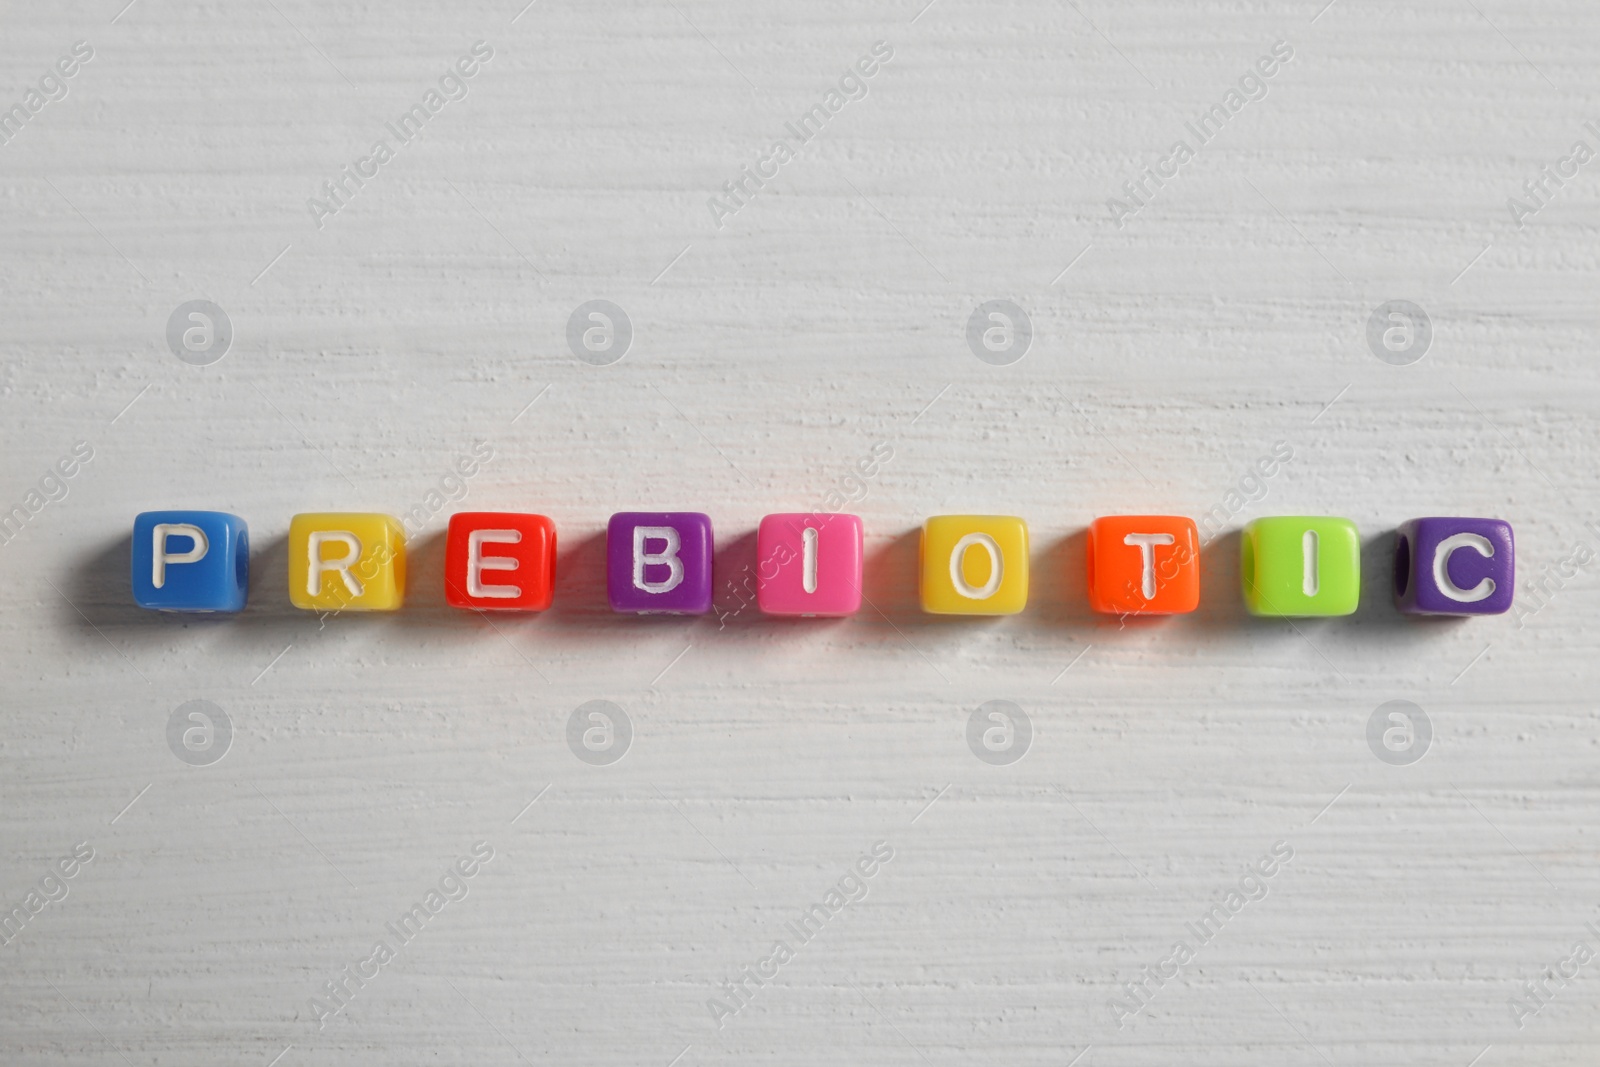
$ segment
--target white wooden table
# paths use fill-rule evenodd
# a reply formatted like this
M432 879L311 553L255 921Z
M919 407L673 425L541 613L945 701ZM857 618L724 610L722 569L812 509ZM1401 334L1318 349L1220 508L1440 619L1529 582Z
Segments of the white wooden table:
M1565 163L1576 140L1600 151L1599 8L1575 0L1231 5L955 0L813 5L671 1L392 4L8 3L0 17L0 105L23 107L0 147L2 507L23 509L0 548L0 904L28 918L0 948L0 1059L7 1064L1054 1064L1592 1065L1600 1046L1599 952L1596 457L1596 164ZM1206 549L1199 612L1127 627L1087 610L1082 531L1095 515L1221 508L1227 527ZM409 604L396 615L320 619L287 603L285 530L296 511L421 511ZM1500 515L1515 524L1521 576L1517 614L1452 624L1401 619L1386 594L1394 525L1420 514ZM1367 538L1363 606L1353 618L1292 624L1248 618L1238 593L1237 529L1257 515L1344 514ZM836 489L867 525L867 611L838 622L764 619L740 586L761 515L822 505ZM172 506L234 511L253 528L251 605L235 618L160 617L132 606L126 570L133 515ZM708 511L719 533L718 617L639 620L606 610L601 567L606 516L635 507ZM439 575L447 514L462 507L550 514L562 543L554 610L491 622L444 606ZM950 511L1024 515L1033 533L1032 601L1023 615L984 622L921 615L914 575L920 521ZM1011 300L1032 323L1026 355L1000 366L968 349L967 319L985 301ZM1425 758L1394 766L1368 747L1368 720L1387 700L1413 701L1432 725ZM1395 299L1423 308L1432 334L1421 360L1394 366L1368 347L1368 317ZM1023 759L985 763L967 745L969 718L989 700L1015 701L1031 725ZM569 718L587 701L612 701L632 725L623 759L584 762L568 744ZM632 329L623 358L573 356L568 317L597 298L620 306ZM228 350L174 355L168 318L197 299L227 313ZM1189 929L1275 847L1282 861L1207 943ZM191 700L212 706L212 749L169 746L168 721ZM839 885L852 897L803 941L791 926ZM474 446L493 455L470 480L448 477ZM848 475L876 446L892 454L869 480ZM1293 454L1270 479L1250 472L1277 445Z

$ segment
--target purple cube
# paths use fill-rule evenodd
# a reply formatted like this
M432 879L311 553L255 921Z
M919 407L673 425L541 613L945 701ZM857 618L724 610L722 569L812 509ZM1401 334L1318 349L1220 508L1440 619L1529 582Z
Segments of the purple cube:
M1395 599L1399 610L1410 615L1496 615L1508 611L1514 599L1514 548L1512 526L1497 519L1452 517L1429 517L1410 520L1399 527L1394 567Z
M690 512L659 513L630 512L614 514L609 521L607 535L607 589L612 610L623 614L705 614L712 608L714 546L711 520L706 514Z

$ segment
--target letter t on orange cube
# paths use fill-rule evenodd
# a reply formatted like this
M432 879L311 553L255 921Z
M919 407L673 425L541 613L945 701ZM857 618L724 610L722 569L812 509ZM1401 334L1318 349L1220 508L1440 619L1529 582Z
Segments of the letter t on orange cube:
M470 609L526 611L543 611L551 606L555 576L556 532L553 522L545 516L532 514L480 512L454 513L448 525L444 573L446 601L452 606Z
M1191 519L1179 516L1114 516L1097 518L1090 526L1087 553L1089 593L1092 607L1098 612L1117 614L1177 614L1195 611L1199 600L1199 546L1196 525Z

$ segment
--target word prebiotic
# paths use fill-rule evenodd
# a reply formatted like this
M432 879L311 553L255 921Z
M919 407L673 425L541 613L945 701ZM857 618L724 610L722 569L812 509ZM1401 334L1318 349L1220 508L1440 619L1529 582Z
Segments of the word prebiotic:
M1272 617L1346 616L1357 610L1361 584L1360 538L1353 521L1337 517L1279 516L1254 520L1242 530L1240 567L1243 604L1254 615ZM1515 578L1513 528L1501 519L1428 517L1409 520L1398 529L1392 584L1395 605L1406 614L1463 616L1505 613L1512 605ZM218 511L154 511L135 518L132 554L132 589L139 606L167 612L237 612L245 607L249 581L249 534L244 519ZM379 513L312 513L292 517L288 545L288 592L294 606L308 611L392 611L402 607L407 579L405 531L398 519ZM1175 615L1196 611L1201 595L1199 536L1194 520L1182 516L1142 515L1097 517L1089 527L1086 552L1088 600L1095 611L1115 615ZM711 517L699 512L621 512L610 517L606 533L605 576L609 604L618 614L699 615L712 610L714 539ZM811 513L768 514L757 527L756 601L761 611L774 616L835 617L854 615L863 601L864 532L858 515ZM968 616L1013 615L1028 605L1030 553L1027 523L1016 516L946 515L927 519L920 534L919 585L921 608L929 614ZM469 511L450 517L442 578L446 602L457 608L490 611L543 611L554 602L557 533L553 521L539 514Z

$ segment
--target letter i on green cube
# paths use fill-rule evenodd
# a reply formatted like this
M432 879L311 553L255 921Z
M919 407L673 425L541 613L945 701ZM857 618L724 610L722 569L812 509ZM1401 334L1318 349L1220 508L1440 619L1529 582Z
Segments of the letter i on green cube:
M1287 617L1347 616L1357 611L1360 589L1360 538L1353 522L1339 517L1279 516L1258 519L1246 525L1241 538L1241 583L1246 606L1256 616Z

